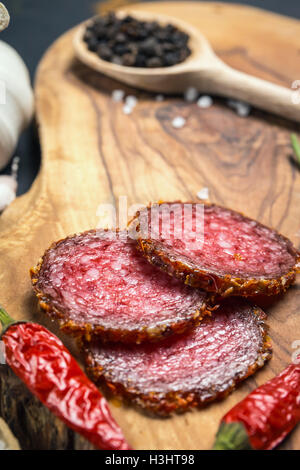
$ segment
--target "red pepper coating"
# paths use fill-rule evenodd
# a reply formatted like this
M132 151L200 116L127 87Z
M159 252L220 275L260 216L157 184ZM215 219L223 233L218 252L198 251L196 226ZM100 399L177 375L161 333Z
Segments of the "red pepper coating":
M101 450L126 450L130 449L123 435L121 430L112 417L106 400L101 394L97 388L86 376L69 352L58 338L41 325L30 323L21 323L10 326L2 337L5 347L7 363L18 377L24 382L33 394L57 416L75 431L81 434Z
M274 448L287 436L300 420L300 364L293 363L277 376L269 381L265 384L257 388L225 415L222 421L224 423L242 422L245 427L252 447L257 450L270 450Z

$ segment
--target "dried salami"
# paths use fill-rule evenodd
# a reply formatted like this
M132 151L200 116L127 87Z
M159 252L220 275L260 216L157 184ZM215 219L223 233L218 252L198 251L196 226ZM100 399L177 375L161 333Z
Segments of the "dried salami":
M155 267L148 263L136 248L135 242L127 238L127 232L114 232L99 230L92 230L54 243L46 252L36 267L31 270L32 282L41 306L49 315L59 318L62 329L66 332L83 335L89 340L93 335L105 340L138 343L147 340L158 340L172 333L180 333L186 329L196 326L207 313L206 304L207 294L199 290L184 285L176 279L172 279Z
M106 383L112 392L131 400L136 404L155 413L165 415L175 412L181 412L193 407L202 406L211 401L223 398L234 389L237 383L251 375L271 357L271 348L263 320L265 315L259 308L253 307L241 298L225 299L214 315L205 318L198 327L179 336L170 337L159 343L147 343L140 345L101 344L93 342L82 346L88 372L96 383Z
M235 211L212 204L203 204L174 202L168 203L154 204L138 212L130 226L131 234L137 238L140 249L149 262L170 274L183 280L186 284L225 296L234 295L250 296L263 295L275 295L284 292L295 280L296 274L300 267L300 255L289 240L272 229Z

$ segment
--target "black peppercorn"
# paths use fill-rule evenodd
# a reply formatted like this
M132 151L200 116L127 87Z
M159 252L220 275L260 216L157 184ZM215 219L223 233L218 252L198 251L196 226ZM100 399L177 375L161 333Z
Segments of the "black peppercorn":
M151 68L169 66L177 64L185 60L191 53L188 45L189 37L186 33L181 31L172 24L162 25L155 21L148 22L144 21L140 21L128 15L120 20L114 13L110 13L102 17L98 17L88 24L83 39L86 43L89 50L98 54L101 59L120 65L139 67L147 67Z

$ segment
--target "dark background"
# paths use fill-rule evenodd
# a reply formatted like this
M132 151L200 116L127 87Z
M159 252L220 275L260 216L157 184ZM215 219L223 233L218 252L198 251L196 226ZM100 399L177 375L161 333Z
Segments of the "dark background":
M9 43L20 53L29 68L33 81L36 67L42 55L51 43L66 30L94 14L95 4L100 3L96 0L2 0L9 10L11 17L11 22L9 28L1 34L0 39ZM38 170L40 161L40 148L33 124L24 133L21 138L16 152L21 158L19 174L19 185L18 194L22 194L28 190ZM238 1L230 1L226 3L238 3L259 7L300 19L300 0L240 0ZM4 172L10 171L8 167Z

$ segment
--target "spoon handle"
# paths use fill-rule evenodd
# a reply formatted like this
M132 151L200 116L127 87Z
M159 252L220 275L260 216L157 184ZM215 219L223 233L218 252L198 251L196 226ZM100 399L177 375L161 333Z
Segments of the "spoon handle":
M300 122L300 96L295 96L295 90L286 88L233 69L220 61L215 66L208 70L205 79L207 91L211 93L243 101L263 110L273 113L285 118ZM203 79L203 71L200 72L199 80Z

